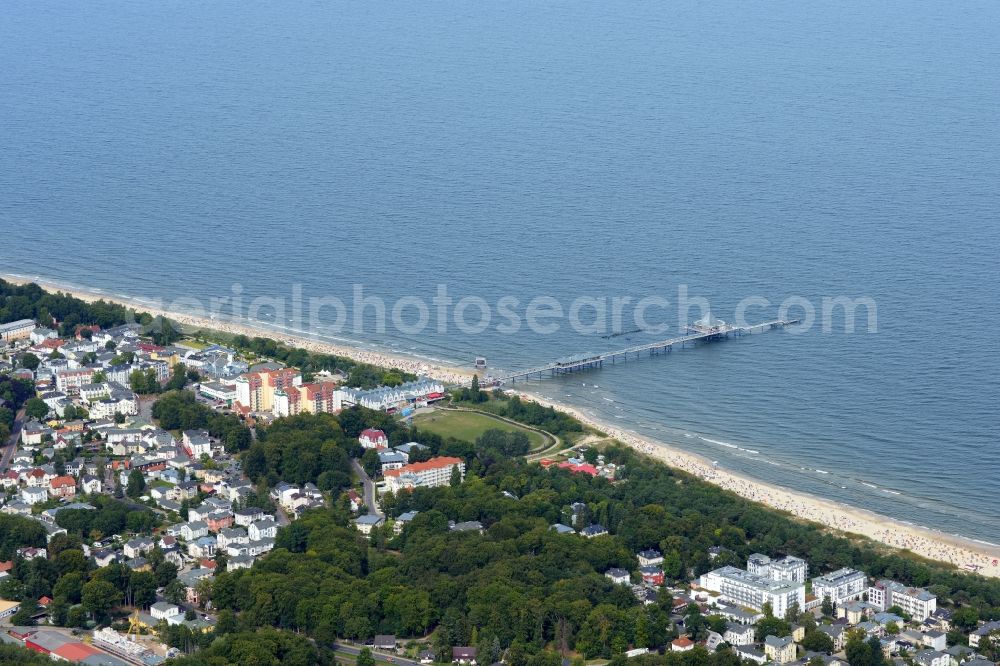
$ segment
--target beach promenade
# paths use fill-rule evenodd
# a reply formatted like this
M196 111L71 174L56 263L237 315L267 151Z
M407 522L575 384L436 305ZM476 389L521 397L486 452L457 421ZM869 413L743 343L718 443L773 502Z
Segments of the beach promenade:
M651 440L592 418L575 408L545 399L526 391L518 391L522 396L567 413L589 426L657 460L754 501L842 532L861 535L895 548L906 549L920 556L953 564L965 570L974 567L982 575L1000 578L1000 566L993 563L1000 557L1000 547L915 526L861 509L795 492L719 468L706 459L660 441ZM438 364L415 358L362 349L309 337L279 332L265 326L203 318L157 309L142 303L91 292L68 289L57 284L11 276L2 276L9 282L21 284L32 281L49 291L62 291L86 301L102 300L119 303L156 316L161 315L191 329L209 329L236 335L267 337L292 346L298 346L314 352L338 355L382 367L392 367L416 374L428 376L448 384L468 384L473 374L471 370Z

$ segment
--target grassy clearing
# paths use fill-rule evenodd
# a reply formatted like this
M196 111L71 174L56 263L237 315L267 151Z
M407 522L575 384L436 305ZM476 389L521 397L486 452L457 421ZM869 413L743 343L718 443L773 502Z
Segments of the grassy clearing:
M444 437L450 436L465 441L473 442L483 433L491 429L498 429L510 432L523 432L528 436L532 449L548 444L548 439L541 433L506 422L485 414L472 412L435 410L434 412L420 415L414 418L414 425L420 429L437 434Z

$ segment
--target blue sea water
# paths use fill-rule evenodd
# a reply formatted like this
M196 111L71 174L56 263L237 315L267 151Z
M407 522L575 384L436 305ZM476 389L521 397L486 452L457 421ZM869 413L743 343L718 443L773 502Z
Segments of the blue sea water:
M877 303L878 333L762 334L537 384L534 389L624 427L672 442L763 479L950 532L1000 542L998 268L1000 253L1000 5L994 2L645 2L353 2L71 3L7 0L0 10L0 270L149 299L229 296L238 282L245 297L291 294L292 285L349 300L355 283L371 295L432 297L441 283L456 297L551 296L565 304L580 296L677 297L678 285L710 301L713 314L727 320L746 296L765 296L775 306L755 309L749 319L771 318L788 296L872 298ZM607 340L562 329L554 334L500 334L493 326L477 336L456 331L343 333L381 347L464 364L483 354L494 368L521 368L574 353L644 342L644 334Z

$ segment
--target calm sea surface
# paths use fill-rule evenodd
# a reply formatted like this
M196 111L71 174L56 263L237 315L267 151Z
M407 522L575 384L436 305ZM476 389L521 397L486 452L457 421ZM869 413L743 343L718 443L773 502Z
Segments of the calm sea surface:
M430 299L442 283L454 297L551 296L567 306L577 296L676 297L679 285L710 301L714 315L730 320L740 299L761 295L775 305L753 309L750 320L769 319L788 296L872 298L877 304L878 334L837 332L769 333L535 385L537 390L620 425L673 442L751 475L947 531L1000 543L1000 313L1000 3L881 2L363 2L66 3L5 0L0 15L0 269L143 299L227 296L238 282L247 300L260 295L288 296L296 283L308 294L350 298L354 283L390 302L404 295ZM643 333L607 340L574 332L500 334L493 323L485 332L363 333L368 344L466 365L482 354L494 368L520 368L577 352L604 350L654 339Z

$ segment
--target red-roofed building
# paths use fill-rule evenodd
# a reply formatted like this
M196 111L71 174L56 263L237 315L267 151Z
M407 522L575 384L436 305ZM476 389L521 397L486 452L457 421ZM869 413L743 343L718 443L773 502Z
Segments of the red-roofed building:
M57 338L51 338L45 340L36 347L38 347L53 350L57 349L62 346L66 344L65 340Z
M88 330L93 334L99 333L101 329L99 325L77 325L75 332L75 337L78 341L84 339L83 331Z
M375 449L387 448L388 444L388 438L382 430L370 428L363 430L359 437L359 441L363 448L368 449L374 448Z
M585 473L594 477L598 476L599 472L594 466L587 463L575 464L568 462L562 462L557 466L562 469L567 469L574 473Z
M383 476L390 491L395 492L416 487L431 487L448 485L451 479L453 469L458 468L460 473L464 478L465 464L461 458L443 456L433 458L424 462L412 463L396 469L386 471Z
M65 660L74 663L81 662L89 657L105 654L95 648L80 642L69 642L53 650L49 653Z
M76 482L74 478L70 476L58 476L51 480L49 486L49 494L54 497L71 498L75 497L76 491Z
M686 636L682 636L673 640L671 644L671 650L677 652L684 652L692 650L695 644L695 643Z

